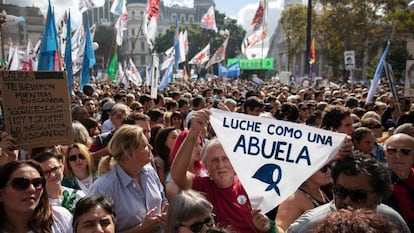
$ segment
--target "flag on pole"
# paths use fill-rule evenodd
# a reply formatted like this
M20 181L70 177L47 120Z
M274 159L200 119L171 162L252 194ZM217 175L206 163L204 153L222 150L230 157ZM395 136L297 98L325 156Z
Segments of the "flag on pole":
M225 41L223 43L217 50L208 62L205 68L207 68L206 69L212 65L217 63L220 62L225 59L225 55L228 42L229 38L228 36Z
M67 71L68 87L69 95L72 95L72 86L73 78L72 59L72 46L71 41L72 36L71 29L71 17L70 12L69 10L67 24L66 36L65 53L64 57L65 63L66 73Z
M174 36L174 50L175 54L174 56L175 64L175 70L178 70L178 66L180 62L180 43L180 34L179 29L178 18L176 18L176 28Z
M114 0L111 6L110 12L116 15L121 15L122 13L123 1L125 0Z
M30 39L28 39L28 43L26 48L25 57L24 55L24 60L21 66L22 66L21 69L25 71L33 71L32 60L32 56L34 52L32 43Z
M9 71L15 70L19 70L20 68L20 64L18 52L18 48L17 46L14 48L10 46L9 51L8 62L8 66L7 70L11 70Z
M88 83L89 83L89 69L93 67L96 63L95 56L92 44L92 41L89 28L90 28L89 23L89 18L87 13L86 12L85 28L87 28L86 33L85 45L83 61L82 66L82 75L80 85L80 90L83 90L83 86Z
M188 41L186 37L186 31L182 31L180 32L179 41L179 48L180 52L179 53L179 63L181 63L185 61L186 59L186 44L188 47Z
M315 55L316 57L315 50L315 40L313 37L311 44L309 58L309 64L315 64L316 59Z
M117 31L116 36L116 42L118 46L121 46L123 41L123 39L124 31L127 30L128 13L127 10L126 3L127 2L123 1L122 12L117 21L115 25L116 31Z
M266 38L267 34L267 6L268 8L267 0L260 0L259 5L257 9L254 17L252 21L251 25L246 34L243 40L241 48L242 53L246 55L249 59L250 58L248 52L247 54L247 50L254 46L256 44L262 41Z
M163 90L164 88L168 86L168 84L171 80L173 75L173 63L170 63L170 64L164 73L164 74L158 87L158 90Z
M82 13L87 10L93 10L91 9L96 8L103 7L105 3L105 0L80 0L79 5L79 11Z
M142 33L146 36L147 40L147 44L148 43L151 50L154 48L155 43L155 39L157 31L158 18L159 12L159 6L160 0L148 0L147 4L147 8L145 13L144 15Z
M53 71L55 70L56 54L58 50L58 45L56 29L54 22L54 15L51 7L50 0L49 3L46 21L45 27L42 34L42 39L40 47L40 51L38 65L38 70L46 70Z
M371 81L371 85L367 96L366 103L367 103L371 102L376 91L378 87L380 80L385 61L388 51L390 45L390 41L387 41L387 43L384 51L380 59L378 64L373 78Z
M131 82L137 86L141 85L142 83L142 78L138 70L132 60L133 59L129 59L130 67L129 69L130 73L130 77L129 77Z
M195 64L199 65L203 64L209 60L210 56L210 44L206 44L208 45L204 48L193 57L189 62L189 64Z
M194 8L194 0L163 0L164 4L164 6L171 7L179 7Z
M117 83L117 78L118 60L118 56L116 52L115 54L111 60L110 64L107 70L107 73L110 80L112 80L113 83Z
M207 29L208 30L212 30L216 32L216 34L218 30L216 25L215 16L214 6L212 5L205 14L202 18L201 21L201 25L200 23L201 28Z

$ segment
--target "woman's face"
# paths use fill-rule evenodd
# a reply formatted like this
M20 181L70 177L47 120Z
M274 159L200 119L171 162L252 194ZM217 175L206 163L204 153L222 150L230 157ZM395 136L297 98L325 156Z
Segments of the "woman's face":
M6 187L0 190L0 201L3 205L4 210L7 215L13 214L19 216L28 216L32 215L35 209L38 205L40 201L41 196L43 192L43 188L44 182L41 181L41 177L38 171L34 168L30 166L25 166L19 168L12 173L9 179L8 183ZM28 183L28 181L32 181Z
M172 125L173 126L177 129L181 128L182 120L183 122L182 118L178 117L172 117L171 121Z
M197 142L194 147L192 153L192 160L195 161L200 161L201 159L201 151L202 147L201 140L202 139L198 138Z
M78 222L77 229L75 229L75 233L93 233L97 232L108 233L115 233L115 224L111 215L102 208L101 206L97 205L89 210L88 212L80 216Z
M40 164L41 166L46 179L46 187L49 188L60 186L61 186L61 182L63 178L63 166L60 161L54 158L45 161Z
M176 139L177 138L179 134L177 130L174 130L170 131L168 135L166 140L165 145L169 150L172 150L172 148Z
M145 165L150 162L151 162L151 155L152 147L148 142L148 141L144 135L142 135L142 141L143 139L142 146L138 148L132 152L132 157L137 166L143 167Z
M331 183L331 169L329 165L328 168L322 169L319 170L310 177L307 179L311 182L315 184L319 187L326 185Z
M367 154L370 154L374 148L375 146L375 139L373 135L371 134L367 134L359 141L354 143L355 149Z
M75 176L79 178L89 171L88 170L87 168L88 162L85 156L86 155L81 154L80 150L78 148L74 147L75 148L72 148L68 154L68 158L67 156L69 166Z
M194 233L192 232L206 233L210 228L214 226L214 218L210 215L203 215L195 217L187 221L181 222L178 228L178 233Z

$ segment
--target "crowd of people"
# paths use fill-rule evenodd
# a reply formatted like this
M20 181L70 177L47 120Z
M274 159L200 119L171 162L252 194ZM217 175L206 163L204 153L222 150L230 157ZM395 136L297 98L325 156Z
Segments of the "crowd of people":
M71 108L73 144L23 150L16 147L16 139L6 132L0 134L0 232L107 232L161 232L174 233L197 232L230 232L234 233L275 232L414 232L414 103L411 98L401 96L398 103L386 83L379 86L372 102L366 102L368 90L363 84L344 84L338 88L289 86L275 81L267 81L262 85L253 87L245 80L222 81L214 80L203 82L189 82L171 83L153 99L147 86L127 88L109 83L89 84L93 91L86 96L75 83ZM212 108L291 122L347 134L345 142L331 161L303 182L297 190L272 211L266 213L254 208L227 155L209 123Z

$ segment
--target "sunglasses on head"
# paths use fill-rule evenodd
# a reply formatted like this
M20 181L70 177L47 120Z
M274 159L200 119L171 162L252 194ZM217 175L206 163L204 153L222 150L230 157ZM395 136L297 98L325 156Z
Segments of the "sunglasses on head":
M45 185L45 179L44 177L41 177L32 179L24 178L15 178L11 180L10 185L16 190L25 190L32 184L36 190L38 190L43 189L43 188Z
M386 150L390 155L394 155L398 152L403 155L406 156L410 155L412 151L411 149L406 149L402 148L400 149L387 147Z
M209 216L204 219L204 220L200 222L196 222L190 225L179 224L181 225L179 226L188 227L193 233L197 233L201 231L203 227L203 225L206 225L208 227L212 227L214 223L214 220L212 216Z
M334 185L333 190L334 195L340 199L344 200L348 195L353 203L364 203L367 201L368 193L365 191L354 191L343 188L345 187L339 186L335 186Z
M330 164L328 164L324 166L320 169L320 172L325 173L327 172L328 168L331 169L332 169L332 165Z
M81 154L77 154L69 156L68 160L73 162L79 160L77 159L83 160L87 158L83 155Z

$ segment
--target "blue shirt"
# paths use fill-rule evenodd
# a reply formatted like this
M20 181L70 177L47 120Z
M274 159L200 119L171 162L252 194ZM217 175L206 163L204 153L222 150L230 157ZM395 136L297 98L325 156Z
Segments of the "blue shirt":
M156 172L149 164L143 167L140 172L140 176L142 187L131 177L125 172L119 164L116 164L113 168L95 181L87 195L91 196L95 194L100 194L112 199L115 207L116 220L115 225L117 232L129 229L140 224L143 220L147 212L155 207L157 208L155 213L160 213L163 204L167 202L164 191ZM160 228L158 232L163 232Z

